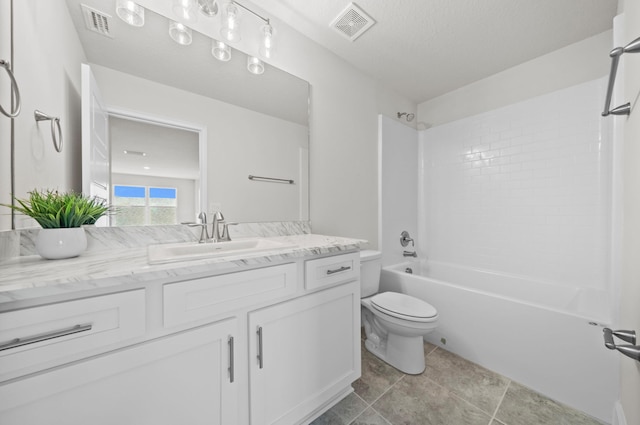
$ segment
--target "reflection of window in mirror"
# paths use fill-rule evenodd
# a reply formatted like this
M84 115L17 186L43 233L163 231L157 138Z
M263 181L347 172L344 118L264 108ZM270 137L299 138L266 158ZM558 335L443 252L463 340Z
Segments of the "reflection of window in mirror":
M116 213L113 219L113 224L118 226L139 225L166 225L177 224L178 209L179 201L177 188L156 187L125 185L114 185L113 190L113 204L116 208Z

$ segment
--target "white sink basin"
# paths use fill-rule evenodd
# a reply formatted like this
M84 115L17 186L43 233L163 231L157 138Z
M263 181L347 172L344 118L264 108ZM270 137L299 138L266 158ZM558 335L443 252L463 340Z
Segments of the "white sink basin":
M292 248L297 245L265 239L255 238L213 243L181 243L148 245L148 262L152 264L198 259L223 257L228 256L234 256L259 252Z

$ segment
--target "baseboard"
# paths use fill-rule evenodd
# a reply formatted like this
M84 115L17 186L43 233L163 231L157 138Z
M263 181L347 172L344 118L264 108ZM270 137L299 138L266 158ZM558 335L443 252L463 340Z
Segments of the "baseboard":
M627 425L626 419L625 417L623 408L620 402L621 401L617 401L614 406L613 413L612 425Z

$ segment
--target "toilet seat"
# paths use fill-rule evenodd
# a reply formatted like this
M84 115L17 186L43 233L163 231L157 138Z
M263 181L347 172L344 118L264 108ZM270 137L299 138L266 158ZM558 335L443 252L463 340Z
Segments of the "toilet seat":
M401 319L414 322L431 322L437 319L437 310L429 304L417 298L400 293L392 292L384 292L371 297L371 305L377 310L385 314Z

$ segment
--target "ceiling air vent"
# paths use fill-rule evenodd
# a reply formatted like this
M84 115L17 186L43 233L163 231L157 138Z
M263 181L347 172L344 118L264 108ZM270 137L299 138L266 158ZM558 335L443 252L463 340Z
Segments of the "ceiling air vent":
M87 29L100 34L108 37L113 38L110 31L110 22L111 16L102 12L92 8L84 4L81 4L82 11Z
M375 21L354 3L350 3L338 16L330 25L339 33L348 39L354 41L376 23Z

